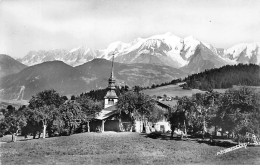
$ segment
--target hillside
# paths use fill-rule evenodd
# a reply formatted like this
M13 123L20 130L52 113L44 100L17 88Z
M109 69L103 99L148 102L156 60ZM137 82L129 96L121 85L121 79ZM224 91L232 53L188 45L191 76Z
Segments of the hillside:
M178 85L166 85L168 86L164 86L152 89L147 89L142 91L142 92L151 96L155 95L158 96L163 96L165 94L168 96L172 97L176 97L176 96L180 97L187 96L191 96L193 94L197 93L201 93L205 92L197 89L187 90L183 89Z
M112 62L104 59L95 59L80 66L74 67L70 66L61 61L49 61L26 68L19 73L6 76L0 82L0 99L8 99L6 100L15 99L19 100L22 99L30 99L32 95L46 89L54 89L63 95L79 95L80 93L107 87L108 78L110 77ZM186 74L179 70L167 66L163 66L143 64L128 64L114 63L114 75L118 86L122 85L135 86L135 85L144 86L152 85L153 83L157 84L186 76Z
M11 74L16 73L27 67L27 66L23 64L9 56L8 55L0 54L0 78Z
M155 83L157 84L163 82L168 81L182 77L186 76L186 74L180 70L166 66L153 65L136 63L134 64L126 64L114 62L114 74L116 81L117 85L121 85L136 86L134 85L143 86L149 86ZM82 75L92 79L95 79L94 86L99 86L96 88L103 88L107 87L107 80L110 76L111 70L111 61L103 59L95 59L91 61L77 67L75 67L80 73ZM96 87L91 87L94 88Z
M51 62L46 62L39 64L26 68L19 73L10 75L3 78L0 83L0 89L2 90L0 93L0 98L9 100L12 99L30 99L32 95L37 93L46 89L53 89L57 90L61 94L74 94L83 89L81 89L85 84L84 80L80 80L80 74L77 70L70 66L60 61L53 61Z
M184 80L187 84L188 87L195 89L200 89L204 90L213 89L226 88L230 88L234 85L239 85L256 86L260 86L260 66L252 64L239 64L237 65L229 65L216 69L207 70L203 72L196 74L191 75L185 78Z

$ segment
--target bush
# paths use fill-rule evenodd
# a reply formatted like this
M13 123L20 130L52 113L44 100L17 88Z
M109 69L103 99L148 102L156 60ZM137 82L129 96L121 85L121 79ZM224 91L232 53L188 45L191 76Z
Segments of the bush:
M68 129L62 129L61 133L59 134L62 136L69 136L70 134L70 130Z

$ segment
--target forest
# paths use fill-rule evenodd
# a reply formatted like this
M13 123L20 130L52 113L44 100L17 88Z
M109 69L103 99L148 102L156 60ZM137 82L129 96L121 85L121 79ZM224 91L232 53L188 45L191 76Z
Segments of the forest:
M154 84L150 87L142 88L143 89L147 89L151 88L151 89L163 86L171 85L183 82L185 82L186 83L181 86L185 89L199 89L203 90L220 89L232 88L234 84L235 85L257 86L260 86L260 66L253 64L240 64L236 65L227 65L220 68L216 68L208 70L206 70L203 72L195 74L190 75L187 77L183 79L174 79L171 81L159 84Z
M253 64L240 64L236 65L232 65L222 66L224 67L209 70L196 74L191 75L185 78L183 81L185 81L187 85L186 88L188 88L206 90L226 88L232 88L233 85L237 85L256 86L260 86L260 66Z

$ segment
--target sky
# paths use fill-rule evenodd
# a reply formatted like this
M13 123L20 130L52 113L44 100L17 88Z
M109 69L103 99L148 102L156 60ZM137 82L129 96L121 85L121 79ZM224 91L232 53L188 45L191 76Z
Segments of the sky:
M30 50L72 49L83 45L95 49L104 49L111 43L116 41L129 42L139 37L148 37L157 34L162 34L170 32L182 38L191 35L204 42L209 43L218 48L227 48L239 43L245 42L247 43L260 41L260 0L0 0L0 54L7 54L15 58L24 57Z

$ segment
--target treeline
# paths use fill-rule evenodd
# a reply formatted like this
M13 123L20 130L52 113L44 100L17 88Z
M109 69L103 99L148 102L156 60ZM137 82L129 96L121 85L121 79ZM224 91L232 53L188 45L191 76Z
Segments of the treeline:
M153 84L150 88L153 89L159 87L170 85L172 85L182 82L182 79L176 79L172 80L172 81L159 84L155 85L157 84ZM147 89L149 89L149 88L148 86Z
M159 87L176 84L181 82L185 82L187 83L181 86L185 89L196 89L207 90L225 88L230 88L234 85L258 86L260 86L260 68L258 65L252 64L240 64L236 65L229 65L218 68L207 70L203 72L196 74L189 75L189 76L183 79L175 79L169 82L167 82L160 84L154 84L150 87L146 87L142 89L149 89L149 88L153 89Z
M84 93L83 93L79 96L83 96L84 95L96 101L103 101L106 94L108 90L107 88L103 89L92 90L88 92ZM116 91L117 96L119 96L131 90L135 92L141 92L139 91L146 89L143 87L139 86L135 86L132 88L128 87L130 86L124 85L126 86L116 86L115 93Z
M44 139L47 133L49 137L57 135L70 135L74 133L80 132L84 132L83 127L87 122L94 118L96 112L100 112L104 105L101 102L95 101L85 95L73 96L68 100L66 96L62 96L54 90L46 90L41 92L40 92L31 98L28 106L22 106L17 109L10 105L5 109L1 109L0 114L0 135L11 134L14 142L17 134L20 129L22 135L26 137L29 135L33 135L33 138L36 138L37 134L40 136L42 132Z
M62 96L54 90L46 90L38 93L31 98L27 106L24 105L17 109L10 105L5 108L0 109L0 136L8 134L12 134L12 141L16 141L16 137L21 130L21 135L25 136L32 135L34 140L38 134L39 139L42 133L44 139L48 134L48 137L56 136L69 135L76 133L86 132L86 131L90 132L89 122L95 120L95 117L103 108L103 100L106 93L106 89L103 90L92 91L88 93L82 93L81 95L77 96L72 95L69 100L66 96ZM140 88L136 86L132 90L128 90L128 86L117 88L118 96L119 96L117 105L121 115L123 113L133 117L134 116L145 116L153 121L157 120L161 115L156 113L163 113L154 108L154 101L151 97L140 92ZM102 101L96 101L99 99Z
M220 129L222 134L228 132L229 137L233 137L240 142L246 140L246 133L249 132L254 134L258 136L260 135L260 94L255 89L247 87L242 87L238 89L228 89L225 93L211 92L207 92L204 94L198 93L190 97L183 97L178 99L178 104L171 114L170 120L172 129L178 128L184 130L186 129L189 134L193 135L200 132L204 137L210 128L215 128L215 136Z
M223 88L230 88L234 85L258 86L260 86L260 68L258 65L252 64L239 64L237 65L230 65L224 66L220 68L208 70L205 71L200 73L191 75L184 79L184 80L187 84L186 88L199 89L203 90L207 90Z

